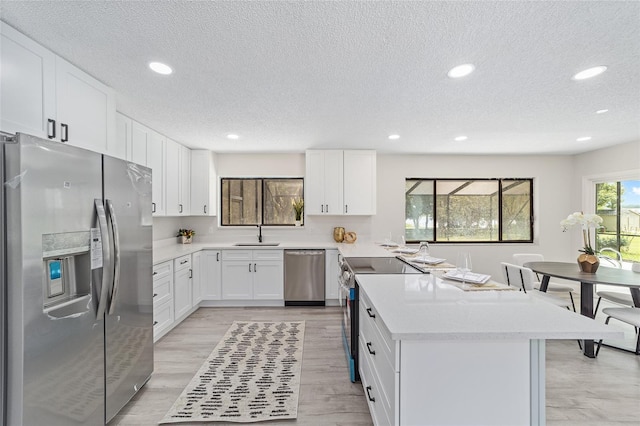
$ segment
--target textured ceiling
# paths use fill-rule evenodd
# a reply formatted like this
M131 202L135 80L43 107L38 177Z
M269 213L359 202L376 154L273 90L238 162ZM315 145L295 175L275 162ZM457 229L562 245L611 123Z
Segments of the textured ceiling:
M298 152L311 148L369 148L384 152L501 154L522 153L576 153L640 139L640 2L587 1L413 2L405 1L300 1L296 2L256 1L1 1L0 18L118 91L117 110L188 146L224 152ZM570 80L575 72L596 65L608 65L606 74L580 82ZM475 73L455 81L445 75L452 66L469 62L476 65ZM163 61L175 68L172 76L155 75L147 69L148 61ZM241 138L232 142L224 136L236 132ZM576 142L576 138L587 135L593 138L587 142ZM454 142L457 135L468 135L468 141ZM394 142L386 138L395 132L402 137ZM605 114L594 114L603 107L610 110Z

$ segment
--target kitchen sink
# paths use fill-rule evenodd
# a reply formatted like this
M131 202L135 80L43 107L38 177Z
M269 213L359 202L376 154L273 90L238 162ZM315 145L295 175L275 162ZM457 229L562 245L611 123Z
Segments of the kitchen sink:
M272 247L281 245L279 244L281 243L273 243L269 242L265 243L251 242L243 242L239 243L235 243L234 246L240 246L247 247L258 246L263 247L268 246L272 246Z

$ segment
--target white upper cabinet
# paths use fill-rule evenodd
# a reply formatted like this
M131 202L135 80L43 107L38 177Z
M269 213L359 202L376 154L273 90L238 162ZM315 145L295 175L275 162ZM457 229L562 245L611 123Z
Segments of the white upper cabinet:
M9 133L21 132L44 138L54 139L59 136L56 125L55 74L55 55L51 52L0 21L0 109L1 113L0 130Z
M133 121L128 117L120 113L116 112L116 139L113 156L129 161L133 161L131 159L132 131Z
M215 157L214 153L208 150L191 150L191 216L215 216L217 211L216 206L216 194L217 192L215 164Z
M372 215L376 213L376 152L372 150L357 150L353 151L331 150L312 150L306 152L305 203L305 210L307 214L352 215Z
M115 92L110 88L59 57L56 57L56 106L57 116L60 127L60 141L96 152L110 154L115 144L115 115L116 111L115 102Z
M166 141L164 137L156 132L150 131L148 136L146 148L147 154L147 166L151 168L153 173L152 180L152 210L154 216L166 216L166 166L165 162L166 148ZM135 142L133 146L135 147Z
M167 216L186 216L190 214L190 149L183 146L172 140L166 139L166 156L165 160L166 172L166 212Z
M130 161L142 165L149 166L147 152L148 144L152 130L137 122L133 121L132 126L132 132L130 152Z
M344 192L344 214L351 215L376 215L376 152L371 150L350 150L344 152L344 180L343 184Z
M305 212L310 215L325 214L337 215L342 214L343 206L343 151L339 150L329 150L323 151L306 151L305 194Z
M1 130L9 133L22 132L67 143L97 152L117 156L122 155L122 150L116 144L116 121L115 92L110 88L5 24L1 23L1 37L0 107L2 111Z

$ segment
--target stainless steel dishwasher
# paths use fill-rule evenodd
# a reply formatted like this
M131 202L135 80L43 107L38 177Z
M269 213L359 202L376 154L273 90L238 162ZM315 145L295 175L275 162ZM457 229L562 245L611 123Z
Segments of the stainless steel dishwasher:
M325 306L325 250L284 250L284 290L285 306Z

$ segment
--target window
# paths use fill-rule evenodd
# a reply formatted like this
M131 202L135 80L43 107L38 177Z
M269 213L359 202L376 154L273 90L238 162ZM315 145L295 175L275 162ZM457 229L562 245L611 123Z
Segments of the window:
M405 239L409 242L425 241L438 242L533 242L533 224L532 179L406 179L405 196Z
M303 199L303 178L221 178L221 225L226 226L287 225L295 225L295 214L292 202L298 199Z
M611 248L621 253L623 260L630 261L640 261L640 180L625 180L621 181L596 183L596 211L603 219L602 228L596 231L596 251L605 248Z

